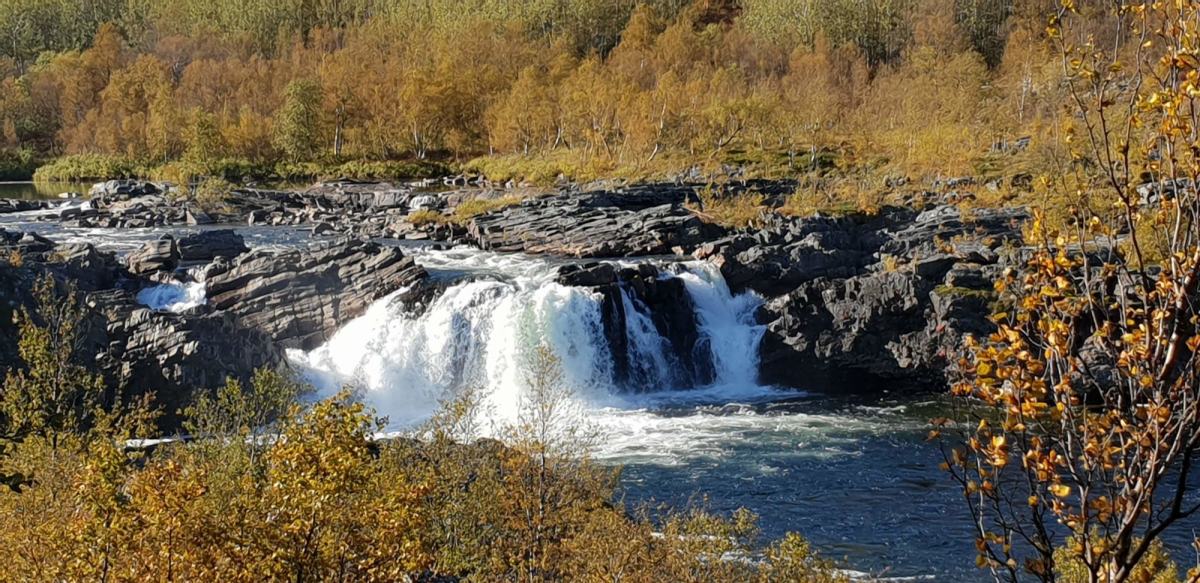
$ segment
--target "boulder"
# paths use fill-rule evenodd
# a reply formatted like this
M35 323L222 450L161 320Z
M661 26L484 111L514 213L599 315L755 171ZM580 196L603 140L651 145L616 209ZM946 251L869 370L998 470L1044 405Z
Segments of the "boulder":
M185 236L179 239L178 246L180 257L183 261L210 261L218 257L227 257L232 258L249 251L242 236L231 229L218 229L214 230L207 230Z
M160 239L148 242L138 249L130 253L126 258L126 263L130 272L140 275L163 271L172 271L178 266L181 259L180 249L174 237L170 235L164 235Z
M212 217L202 210L189 208L185 213L186 223L190 226L209 225L215 222Z

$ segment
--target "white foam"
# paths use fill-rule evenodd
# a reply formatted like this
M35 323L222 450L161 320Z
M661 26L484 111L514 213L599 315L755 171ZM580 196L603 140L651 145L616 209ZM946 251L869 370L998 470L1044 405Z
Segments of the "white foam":
M205 285L201 282L193 282L184 284L170 283L153 286L142 289L137 295L137 302L156 310L172 312L181 312L205 304L206 300Z
M770 390L756 385L758 344L763 331L752 322L758 297L732 295L717 271L702 264L689 264L681 275L696 307L702 343L698 349L710 352L716 368L717 384L695 390L675 390L678 364L670 354L668 341L658 335L645 306L623 293L631 365L637 384L655 391L648 395L626 395L616 385L612 357L603 328L601 296L587 289L555 284L558 263L523 255L486 253L463 248L447 251L422 250L413 254L430 271L469 273L482 278L452 284L419 315L411 315L394 294L373 304L364 315L345 326L325 345L306 353L292 350L288 356L324 396L349 384L360 389L365 400L390 420L391 429L411 427L429 417L444 400L467 388L475 389L487 417L479 425L498 427L514 421L527 391L526 371L541 346L550 351L561 364L562 380L578 404L597 420L606 418L602 411L634 410L683 402L723 402L744 397L759 398Z

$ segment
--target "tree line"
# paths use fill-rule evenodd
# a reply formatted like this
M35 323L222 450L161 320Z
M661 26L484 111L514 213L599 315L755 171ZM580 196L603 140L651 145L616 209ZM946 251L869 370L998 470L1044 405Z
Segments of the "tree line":
M498 2L494 0L293 0L287 1L11 0L0 9L0 121L0 144L13 160L91 155L186 176L227 173L285 163L440 159L468 163L491 173L536 179L625 173L648 174L704 162L732 163L788 173L828 164L830 149L852 165L886 165L917 175L972 172L986 161L992 143L1030 134L1043 135L1057 113L1061 88L1043 37L1054 4L1045 0L696 0Z

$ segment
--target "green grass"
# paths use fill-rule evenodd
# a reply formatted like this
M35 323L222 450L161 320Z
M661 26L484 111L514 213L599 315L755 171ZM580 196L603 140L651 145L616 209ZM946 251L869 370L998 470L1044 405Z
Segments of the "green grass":
M205 161L177 160L161 164L153 164L117 156L80 154L59 157L26 174L41 182L101 180L124 178L141 178L170 181L181 185L207 178L213 178L239 183L246 179L262 181L307 181L338 178L362 180L408 180L430 178L451 174L454 170L450 165L435 161L371 161L280 163L262 162L233 158ZM3 176L4 160L0 157L0 176Z

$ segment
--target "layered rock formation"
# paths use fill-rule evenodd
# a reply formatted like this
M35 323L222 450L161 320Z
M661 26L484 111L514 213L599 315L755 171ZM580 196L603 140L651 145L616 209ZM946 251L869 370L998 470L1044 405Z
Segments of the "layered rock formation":
M766 297L759 319L768 328L761 349L763 382L808 388L853 387L936 388L944 384L946 368L964 333L985 333L992 328L987 320L993 280L1005 265L1020 265L1015 259L1026 214L1022 209L980 210L968 218L952 207L935 207L920 213L905 209L887 209L876 217L842 217L782 218L758 232L739 234L704 246L695 254L718 265L733 289L750 289Z
M732 231L704 222L686 206L696 205L695 187L673 184L579 191L569 189L475 216L465 228L439 223L414 232L404 217L414 209L448 209L474 196L494 196L490 191L418 194L408 187L338 183L299 192L248 190L231 199L229 216L206 216L207 220L244 220L260 225L315 223L314 234L331 235L351 231L377 236L428 238L471 243L483 249L576 257L622 257L689 253L718 267L733 291L753 291L764 298L758 319L766 331L761 347L761 382L808 388L844 388L849 386L938 388L964 333L987 333L993 279L1006 267L1020 267L1021 224L1028 218L1022 209L977 210L965 216L956 207L888 208L875 215L772 217L760 228ZM209 312L223 319L199 325L188 320L197 314L133 316L132 307L121 314L139 324L112 333L137 347L154 347L176 355L202 354L194 347L173 349L172 330L183 330L179 346L204 329L229 335L231 325L271 341L264 362L275 362L279 347L310 349L329 339L340 325L363 312L374 299L408 286L414 311L441 293L438 284L426 282L424 271L398 249L354 239L330 240L307 249L247 252L242 238L230 230L203 230L198 233L154 241L128 256L128 274L92 248L58 246L33 235L4 234L4 244L39 262L54 254L62 274L69 264L90 291L112 288L118 280L135 289L141 277L168 278L181 265L212 262L205 270ZM602 263L564 268L560 283L591 288L603 297L604 322L618 376L634 387L642 372L626 357L630 306L644 307L678 371L679 386L701 385L712 380L712 371L696 359L698 337L693 307L682 283L647 265L628 269ZM146 197L163 197L142 183L109 183L86 214L115 217L122 210L157 208ZM138 326L150 326L169 339L161 346L138 333ZM173 378L206 377L183 364L153 365L184 371ZM231 355L207 355L214 360L238 368L249 364ZM167 206L196 222L204 218L172 201ZM259 346L259 338L235 337L240 350ZM108 352L150 358L150 351L136 348Z
M168 249L167 256L177 259L180 246L220 258L208 272L210 301L202 306L178 313L155 310L137 302L136 291L154 283L137 274L152 264L159 280L168 277L166 266L147 258L148 252L130 254L128 268L111 253L100 253L92 245L58 245L34 234L0 231L0 362L6 368L19 365L12 311L35 308L34 282L47 275L59 282L61 291L69 280L75 282L89 317L83 328L84 345L80 352L92 368L102 373L111 387L123 387L130 393L154 392L164 412L166 427L174 427L176 410L190 402L194 391L216 387L230 377L247 380L255 368L285 366L284 347L313 347L348 320L360 314L372 300L422 278L425 272L397 249L355 240L332 241L311 250L241 254L230 261L223 253L237 251L242 240L235 233L207 235L181 246L171 238L149 243L145 249Z
M688 252L698 245L723 234L724 229L701 220L683 206L692 191L687 187L656 186L632 188L622 191L598 191L579 194L568 193L525 200L520 204L473 218L468 224L469 240L482 249L498 251L518 251L536 254L554 254L581 257L612 257L668 254L678 250Z
M371 302L400 288L412 284L425 276L425 271L397 248L354 239L344 239L315 245L311 249L273 252L257 251L240 256L231 262L216 262L208 268L205 280L209 304L216 310L231 313L245 326L262 331L282 347L312 349L331 337L341 324L363 313Z

